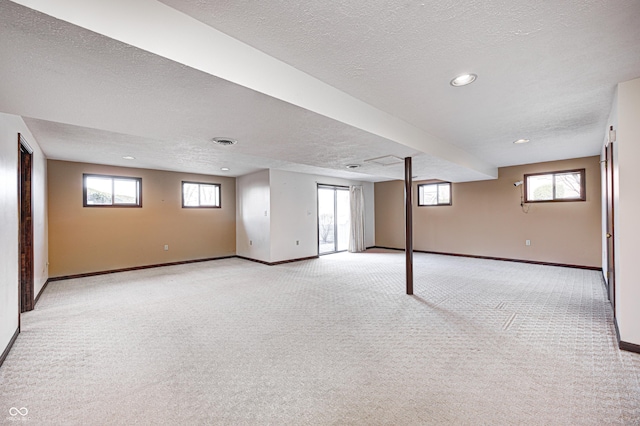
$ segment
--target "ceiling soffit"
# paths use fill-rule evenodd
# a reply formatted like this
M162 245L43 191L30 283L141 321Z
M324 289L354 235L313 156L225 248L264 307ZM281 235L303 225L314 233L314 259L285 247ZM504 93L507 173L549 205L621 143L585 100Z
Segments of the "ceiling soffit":
M43 0L15 0L14 2L182 64L297 106L375 135L468 169L487 178L497 178L497 168L485 161L435 137L422 129L370 105L254 48L228 36L213 28L156 1L100 0L89 2L81 0L61 0L54 2Z

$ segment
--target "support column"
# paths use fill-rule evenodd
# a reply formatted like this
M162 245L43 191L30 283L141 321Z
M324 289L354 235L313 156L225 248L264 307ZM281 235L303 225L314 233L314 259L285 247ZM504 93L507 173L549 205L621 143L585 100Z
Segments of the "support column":
M413 233L412 210L412 157L407 157L404 159L405 163L405 235L406 272L406 295L413 295Z

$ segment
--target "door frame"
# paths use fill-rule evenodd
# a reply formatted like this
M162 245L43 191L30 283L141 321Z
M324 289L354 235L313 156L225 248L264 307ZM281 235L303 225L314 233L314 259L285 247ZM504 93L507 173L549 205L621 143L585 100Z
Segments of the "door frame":
M33 165L33 150L21 133L18 133L18 196L19 204L18 213L19 215L18 220L19 230L18 234L19 264L19 328L20 326L20 313L33 310L34 306L34 262L33 239L32 177Z
M326 184L317 183L316 193L317 199L317 211L316 215L317 221L317 250L318 256L322 255L331 254L347 251L349 249L337 251L337 246L338 242L337 241L338 231L336 222L337 212L337 190L344 190L349 191L349 186L342 185L338 185ZM320 215L319 190L322 189L330 189L334 190L334 251L320 253Z
M605 149L606 153L605 161L606 185L605 194L606 192L606 222L607 258L607 277L608 297L611 303L613 310L614 320L616 317L615 277L615 236L614 213L614 142L609 142Z

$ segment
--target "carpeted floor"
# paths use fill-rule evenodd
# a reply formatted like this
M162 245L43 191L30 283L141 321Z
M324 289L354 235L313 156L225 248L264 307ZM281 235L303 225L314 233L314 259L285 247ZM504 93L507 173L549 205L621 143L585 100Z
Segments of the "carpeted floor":
M50 283L34 311L23 315L23 330L0 371L0 423L26 419L32 424L176 424L318 425L511 424L640 424L640 355L618 351L600 272L424 254L415 254L415 297L404 295L404 253L371 251L360 254L342 253L308 261L269 267L236 258ZM8 414L12 407L29 409L26 416Z

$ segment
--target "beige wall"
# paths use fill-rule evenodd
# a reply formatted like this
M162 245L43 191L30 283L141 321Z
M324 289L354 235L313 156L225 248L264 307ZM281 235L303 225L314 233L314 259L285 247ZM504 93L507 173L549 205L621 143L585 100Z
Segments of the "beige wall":
M375 245L384 247L395 248L403 248L405 244L404 217L404 181L388 181L386 182L379 182L374 184L375 214Z
M231 255L235 255L235 178L181 173L144 169L124 168L82 163L48 160L49 243L50 276L54 277L146 265ZM82 173L88 173L142 177L142 208L84 208L82 197ZM222 209L181 209L181 180L222 184L221 200ZM168 252L163 249L165 244L169 245Z
M501 168L497 180L452 184L453 206L418 207L414 197L414 249L418 250L486 256L597 267L601 267L601 222L600 173L599 156L584 158ZM531 204L528 214L523 213L520 204L521 187L514 187L513 183L522 179L525 173L549 172L585 168L586 176L587 202L538 203ZM404 242L403 181L375 183L376 246L403 248ZM527 239L531 240L531 246L524 245ZM414 186L415 198L417 182Z

